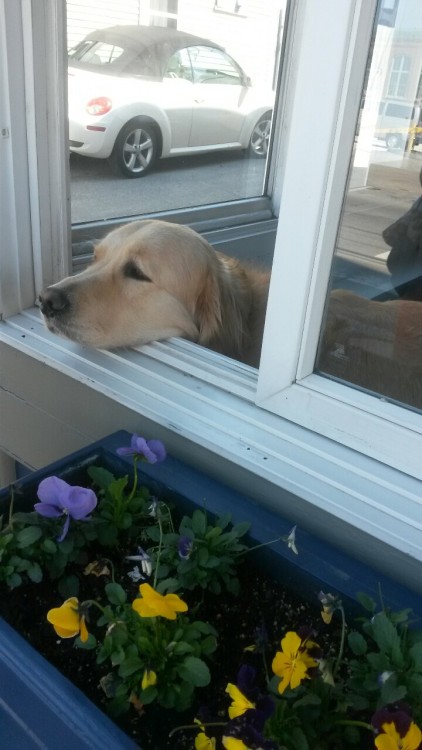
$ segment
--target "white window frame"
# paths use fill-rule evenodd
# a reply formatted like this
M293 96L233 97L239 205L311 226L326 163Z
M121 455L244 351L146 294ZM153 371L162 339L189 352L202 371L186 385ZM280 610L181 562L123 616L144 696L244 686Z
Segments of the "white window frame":
M348 147L352 143L377 0L292 0L288 21L288 36L281 97L284 113L279 124L272 170L273 200L280 217L260 375L253 370L183 341L158 344L122 354L84 351L44 330L37 313L27 312L42 284L56 280L69 268L69 194L64 131L63 88L65 56L64 0L0 0L1 82L14 91L15 112L5 109L11 136L2 141L0 188L8 198L6 211L2 200L2 235L0 293L3 320L0 324L0 450L36 468L116 428L127 427L165 439L171 452L218 476L300 524L385 570L394 554L395 576L421 587L422 527L419 475L410 460L416 415L311 374L348 168ZM386 434L391 428L407 442L398 459L393 456L393 441L383 450ZM365 444L354 427L368 417L373 429ZM25 68L15 64L20 55L25 57ZM325 85L316 97L317 82L323 80ZM311 152L309 145L313 139L319 146Z
M344 0L340 3L327 3L332 20L330 26L320 4L312 2L302 4L303 15L297 14L296 34L300 40L300 55L295 67L295 76L290 76L287 93L291 104L284 117L284 159L282 188L279 197L279 221L257 395L258 405L420 479L422 446L422 421L420 415L379 398L319 376L313 373L341 208L346 188L351 148L358 112L376 3L372 0ZM307 145L312 138L317 145L310 163ZM325 81L323 90L315 84L315 79ZM282 346L273 345L282 341Z

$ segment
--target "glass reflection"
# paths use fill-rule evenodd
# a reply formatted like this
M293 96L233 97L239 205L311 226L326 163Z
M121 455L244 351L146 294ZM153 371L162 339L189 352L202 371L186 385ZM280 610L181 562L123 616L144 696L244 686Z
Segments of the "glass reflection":
M83 0L67 2L69 55L68 70L69 131L72 213L73 223L143 214L253 197L263 195L286 0L278 0L258 8L258 4L220 3L197 0L193 14L191 0L145 4L142 0L109 1L107 17L99 16L92 4Z
M422 209L421 184L422 150L422 4L417 0L391 0L381 2L374 34L349 176L349 185L344 204L332 269L331 290L327 301L325 319L316 364L319 373L347 382L381 397L418 409L422 408Z

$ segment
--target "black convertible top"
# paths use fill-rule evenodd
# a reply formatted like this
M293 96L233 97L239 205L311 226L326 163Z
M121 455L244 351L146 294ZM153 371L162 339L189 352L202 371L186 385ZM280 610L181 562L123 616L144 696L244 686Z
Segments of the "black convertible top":
M128 75L129 66L132 66L131 74L133 74L133 62L135 58L138 62L137 67L138 75L161 80L165 73L168 61L176 51L185 47L199 45L209 46L224 51L223 47L205 38L193 35L183 31L167 27L132 25L118 25L111 27L94 30L85 36L69 54L69 65L112 75ZM93 60L85 57L85 53L90 42L95 43L102 43L119 46L123 49L123 53L105 65L100 65Z

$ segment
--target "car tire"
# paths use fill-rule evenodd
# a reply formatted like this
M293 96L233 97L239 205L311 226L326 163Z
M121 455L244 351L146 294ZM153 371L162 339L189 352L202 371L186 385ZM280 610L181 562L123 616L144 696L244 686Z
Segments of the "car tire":
M391 151L401 148L403 145L403 140L401 135L396 133L391 133L386 136L386 143L387 149Z
M159 157L158 148L158 138L155 126L149 122L141 119L137 119L129 122L123 127L118 136L115 143L112 155L113 160L117 168L125 177L132 178L139 178L150 172Z
M257 122L252 132L249 145L249 151L250 155L259 158L264 158L267 156L269 144L269 140L271 128L272 112L267 112Z

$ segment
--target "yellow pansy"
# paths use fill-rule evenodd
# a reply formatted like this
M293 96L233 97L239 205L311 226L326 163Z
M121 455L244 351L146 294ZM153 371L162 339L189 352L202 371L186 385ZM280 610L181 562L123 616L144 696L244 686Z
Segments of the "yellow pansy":
M382 724L382 729L384 733L377 736L375 740L375 745L378 750L418 750L419 747L422 741L422 733L418 726L412 721L405 736L401 737L397 731L395 724L392 722Z
M170 594L162 595L154 590L149 584L145 583L140 585L139 590L142 598L135 600L132 605L133 609L142 617L155 617L159 616L171 620L175 620L178 612L184 612L188 610L187 604L176 594Z
M232 737L224 737L224 735L222 739L223 747L227 750L250 750L244 743L241 739L236 738Z
M62 638L69 638L80 635L81 641L86 642L89 635L85 621L85 616L82 614L78 599L75 597L71 597L64 602L60 607L51 609L47 614L47 620L52 624L57 635Z
M142 679L141 686L143 691L144 690L150 686L154 686L157 682L157 677L156 673L152 670L145 669Z
M215 750L216 746L216 742L215 738L209 738L204 732L200 732L195 739L195 750Z
M272 665L273 672L281 679L277 689L282 694L289 686L292 690L299 686L304 679L308 677L307 672L309 668L317 666L317 662L307 653L307 646L317 646L302 640L298 634L290 630L281 641L282 652L277 652L273 660Z
M247 710L256 708L255 704L248 700L239 689L236 685L229 683L226 688L226 692L228 693L234 703L229 707L228 712L230 719L233 719L244 714Z

